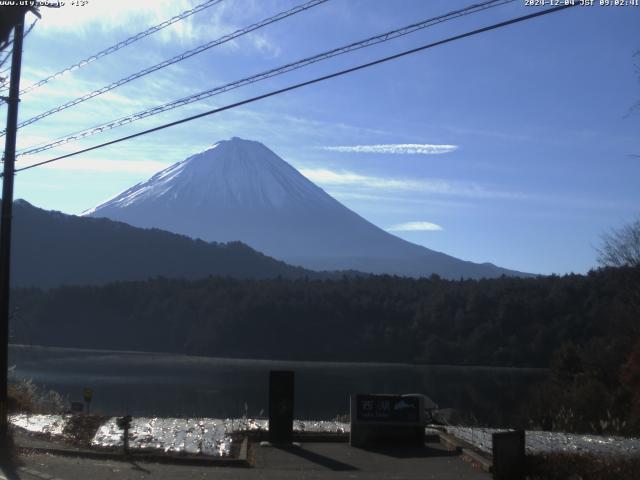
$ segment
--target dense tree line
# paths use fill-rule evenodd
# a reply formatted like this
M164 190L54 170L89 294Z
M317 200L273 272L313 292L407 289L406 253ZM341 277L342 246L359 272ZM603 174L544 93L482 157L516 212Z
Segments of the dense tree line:
M596 418L624 418L633 406L636 417L640 416L640 268L604 268L582 275L447 281L434 276L425 280L385 276L345 277L340 280L243 280L214 277L197 281L170 280L159 278L147 281L114 283L105 286L63 287L49 290L17 289L13 292L14 316L12 330L13 342L75 347L160 351L215 356L304 360L379 361L469 365L551 367L552 380L536 394L529 414L541 423L572 421L586 429L604 429L593 425Z
M434 276L426 280L383 276L354 278L345 276L342 280L240 280L222 277L188 281L159 278L147 281L114 283L104 286L62 287L50 290L16 289L13 294L15 342L66 346L150 350L218 356L307 360L322 359L514 366L549 366L553 352L570 343L583 351L593 350L593 358L627 356L639 331L638 316L640 268L594 270L587 275L552 276L527 279L512 278L448 281Z

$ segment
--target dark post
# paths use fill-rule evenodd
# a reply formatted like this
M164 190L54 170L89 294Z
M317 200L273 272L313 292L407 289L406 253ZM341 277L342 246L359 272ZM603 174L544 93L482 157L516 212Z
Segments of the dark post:
M7 99L8 106L5 145L0 230L0 389L0 442L6 442L8 431L7 404L8 342L9 338L9 315L11 230L13 199L14 170L16 143L20 76L25 13L24 11L14 28L14 35L9 95Z
M125 416L120 418L116 422L118 427L123 429L123 448L124 454L126 457L129 453L129 432L131 424L132 418L129 414Z
M493 473L495 479L516 480L525 479L525 434L524 430L512 431L493 433L492 438Z
M269 386L269 442L277 444L288 444L292 442L293 421L294 399L294 371L270 371Z
M86 405L86 408L87 414L90 414L90 406L92 398L93 392L94 391L90 388L84 388L83 391L83 398Z

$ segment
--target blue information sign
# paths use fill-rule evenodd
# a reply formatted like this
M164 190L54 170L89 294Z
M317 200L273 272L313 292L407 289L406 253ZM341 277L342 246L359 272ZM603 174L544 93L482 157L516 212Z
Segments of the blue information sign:
M418 398L414 396L386 395L358 395L356 399L357 417L358 421L408 422L417 422L420 418L420 403Z

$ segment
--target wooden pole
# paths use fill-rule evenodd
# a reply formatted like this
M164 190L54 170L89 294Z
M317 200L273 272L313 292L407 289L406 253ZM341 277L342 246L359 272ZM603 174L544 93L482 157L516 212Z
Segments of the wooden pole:
M9 318L10 272L11 245L11 233L16 144L21 65L24 29L24 19L26 11L23 11L14 27L14 35L11 70L9 95L6 100L8 104L7 121L5 143L0 230L0 442L6 445L8 438L8 420L7 411L8 389L8 364Z

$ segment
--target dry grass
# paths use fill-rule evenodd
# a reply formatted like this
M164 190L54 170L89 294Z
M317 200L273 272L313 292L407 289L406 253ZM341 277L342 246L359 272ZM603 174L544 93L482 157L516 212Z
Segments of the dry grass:
M69 420L64 430L63 435L66 442L82 447L91 447L91 442L100 426L106 422L108 417L97 415L73 415Z
M17 381L13 380L8 386L8 412L33 413L65 413L68 409L68 401L58 393L52 390L48 390L38 386L30 380L23 380Z
M14 384L8 385L8 408L9 412L13 412L34 413L37 409L33 396L26 390Z
M582 454L551 453L547 454L527 456L527 479L533 480L640 480L640 458L606 457Z

